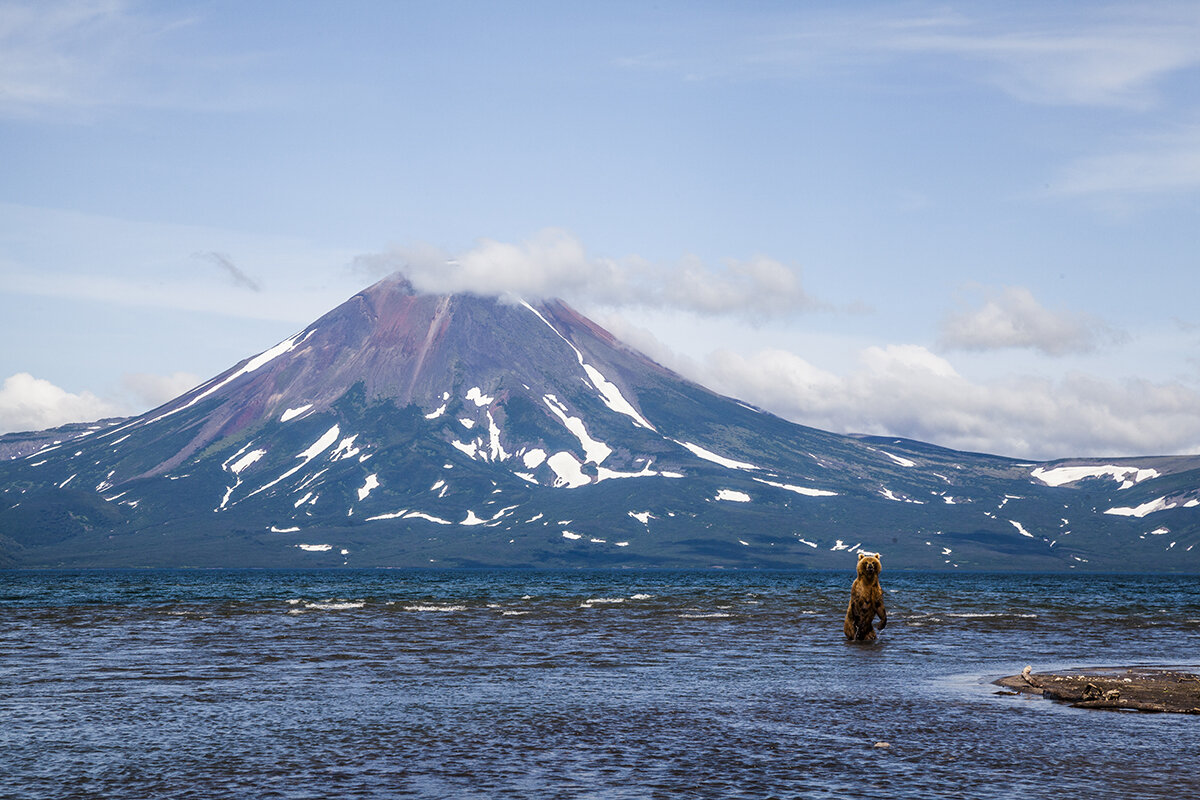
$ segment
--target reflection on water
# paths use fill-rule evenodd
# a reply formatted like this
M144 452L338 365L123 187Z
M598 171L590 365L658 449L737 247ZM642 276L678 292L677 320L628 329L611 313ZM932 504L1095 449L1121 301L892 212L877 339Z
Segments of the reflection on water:
M1200 738L1200 718L1078 711L1034 698L997 695L988 681L1031 664L1038 670L1105 664L1189 664L1200 659L1200 578L884 574L890 622L876 645L846 643L840 629L852 575L809 573L349 572L170 572L0 573L0 796L9 797L731 797L1200 797L1193 761Z

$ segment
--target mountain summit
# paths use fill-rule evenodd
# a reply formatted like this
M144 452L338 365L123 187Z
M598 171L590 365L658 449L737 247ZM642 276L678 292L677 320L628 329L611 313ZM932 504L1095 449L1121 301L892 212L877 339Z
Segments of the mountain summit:
M12 437L0 437L12 457L0 465L0 566L431 566L842 567L860 550L882 551L889 568L1196 570L1200 563L1200 457L1172 457L1032 464L890 438L841 436L797 425L689 382L628 347L562 302L509 302L485 296L421 294L395 275L356 295L300 332L145 415L86 427L73 426L31 453Z

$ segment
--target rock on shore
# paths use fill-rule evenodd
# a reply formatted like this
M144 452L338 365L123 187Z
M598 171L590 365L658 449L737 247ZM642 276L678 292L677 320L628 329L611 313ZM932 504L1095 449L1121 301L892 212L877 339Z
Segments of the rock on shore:
M1186 670L1191 668L1138 667L1102 667L1046 673L1035 673L1027 666L1021 674L1002 678L993 683L1016 693L1035 694L1080 708L1153 712L1200 714L1200 674Z

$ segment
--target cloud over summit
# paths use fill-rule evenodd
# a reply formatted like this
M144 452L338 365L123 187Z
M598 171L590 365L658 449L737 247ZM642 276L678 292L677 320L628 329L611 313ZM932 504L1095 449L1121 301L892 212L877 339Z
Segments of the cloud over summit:
M675 263L656 263L634 255L616 259L589 255L579 240L567 231L550 227L517 244L482 238L473 248L454 255L428 245L398 247L386 252L359 257L355 262L359 270L378 277L396 270L405 274L419 290L436 293L466 292L489 295L511 295L526 298L559 298L615 307L663 308L707 315L729 315L752 319L784 317L825 307L804 290L797 269L761 255L745 260L728 260L716 267L692 256Z

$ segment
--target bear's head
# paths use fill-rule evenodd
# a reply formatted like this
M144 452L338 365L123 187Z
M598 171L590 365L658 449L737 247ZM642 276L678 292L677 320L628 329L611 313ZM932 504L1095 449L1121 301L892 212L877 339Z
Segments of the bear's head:
M868 579L873 579L877 577L882 570L881 561L881 555L877 553L869 553L860 551L857 566L857 574L861 577Z

